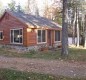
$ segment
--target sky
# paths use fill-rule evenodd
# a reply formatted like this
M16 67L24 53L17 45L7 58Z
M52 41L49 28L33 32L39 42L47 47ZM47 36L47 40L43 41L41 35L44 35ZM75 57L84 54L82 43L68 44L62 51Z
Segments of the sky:
M12 1L10 0L0 0L0 3L1 1L3 6L8 6L6 5ZM24 4L28 1L26 0L15 0L18 5L20 3L22 5L26 5Z
M31 13L35 14L35 8L36 10L35 6L37 6L39 10L39 14L42 14L43 16L43 13L46 3L48 6L52 4L54 0L32 0L32 4L31 2L30 5ZM14 0L16 3L16 5L20 4L23 9L27 4L28 0ZM13 0L0 0L1 4L2 2L2 7L3 5L6 9L8 4L9 3ZM36 1L36 4L33 2ZM60 0L58 0L58 1L59 1Z
M38 5L39 10L42 10L44 7L46 3L45 4L46 0L34 0L37 2L37 7ZM27 6L27 1L29 0L14 0L16 3L16 5L20 4L23 8L26 4ZM7 7L8 3L12 2L10 1L12 0L0 0L0 1L4 7ZM52 0L47 0L48 5L50 5L52 2ZM32 4L33 2L31 3L31 7L35 4ZM35 7L32 8L34 10ZM35 1L33 0L31 0L33 1Z
M22 6L26 4L27 2L27 0L13 0L17 3L15 4L19 4L19 2ZM0 3L1 1L3 6L8 6L6 5L12 1L10 0L0 0ZM43 2L46 0L36 0L38 4L41 4L39 6L43 5ZM48 0L48 3L51 4L51 1L53 0Z

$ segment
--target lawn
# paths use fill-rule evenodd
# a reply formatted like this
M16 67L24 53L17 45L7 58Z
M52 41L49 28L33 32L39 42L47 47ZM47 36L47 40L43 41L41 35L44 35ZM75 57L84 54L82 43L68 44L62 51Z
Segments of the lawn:
M22 72L14 70L4 69L0 69L0 80L86 80L86 79L82 78L84 79L72 78L71 78L60 76L54 77L56 76L45 74L34 73L26 72Z
M23 52L19 53L13 50L11 50L4 48L0 48L0 54L1 56L14 57L21 57L30 58L34 58L47 59L52 60L61 59L61 54L60 56L61 50L53 50L45 51L41 51L35 52L37 51ZM69 56L64 60L68 60L81 61L86 61L86 50L84 49L70 48L69 49Z

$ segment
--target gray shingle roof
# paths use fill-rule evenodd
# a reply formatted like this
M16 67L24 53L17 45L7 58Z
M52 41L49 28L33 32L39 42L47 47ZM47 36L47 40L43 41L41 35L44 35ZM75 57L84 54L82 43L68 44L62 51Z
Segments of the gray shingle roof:
M54 22L53 21L43 17L38 16L38 17L30 14L26 14L22 12L18 12L10 11L13 15L22 20L26 23L35 27L39 27L39 28L43 27L46 28L44 27L51 28L60 28L62 27L58 24Z

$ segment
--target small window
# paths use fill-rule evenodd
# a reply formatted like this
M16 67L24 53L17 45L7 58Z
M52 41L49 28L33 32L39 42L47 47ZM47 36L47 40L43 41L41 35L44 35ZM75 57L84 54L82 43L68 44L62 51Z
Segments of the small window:
M46 42L46 31L44 30L38 30L38 41L39 43L44 42Z
M4 32L0 31L0 40L3 40L3 33Z
M55 31L55 41L61 41L61 36L60 38L61 34L60 36L60 31Z

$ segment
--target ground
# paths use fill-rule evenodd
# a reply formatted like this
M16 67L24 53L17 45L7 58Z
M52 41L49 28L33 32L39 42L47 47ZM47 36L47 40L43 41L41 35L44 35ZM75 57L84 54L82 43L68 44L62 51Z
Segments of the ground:
M13 70L22 71L28 72L41 73L57 76L59 75L61 76L72 77L76 77L81 78L80 80L85 80L83 79L82 79L82 77L86 79L86 49L82 49L80 48L78 49L74 48L70 48L69 51L69 56L66 58L62 59L60 54L61 50L55 50L47 51L37 52L33 51L27 52L20 52L22 51L17 52L16 50L13 50L5 48L0 48L0 69L5 68ZM72 79L68 79L66 80L70 80ZM73 80L77 80L79 79L75 79ZM61 79L64 80L66 79Z
M61 60L62 61L58 60L51 60L37 59L32 59L20 58L16 58L6 57L0 56L0 68L5 68L17 70L21 71L34 72L40 73L51 74L56 76L59 75L65 76L69 77L67 76L72 77L86 77L86 62L82 63L84 62L69 62Z

